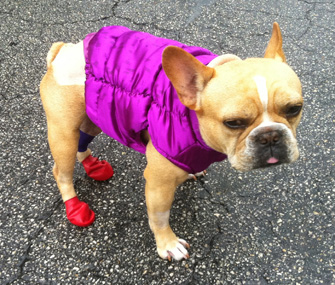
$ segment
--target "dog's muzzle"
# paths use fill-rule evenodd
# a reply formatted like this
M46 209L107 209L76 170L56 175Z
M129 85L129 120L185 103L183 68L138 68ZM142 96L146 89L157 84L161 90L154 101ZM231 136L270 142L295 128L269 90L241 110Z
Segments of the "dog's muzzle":
M293 135L291 131L288 127L283 124L279 123L272 123L270 124L262 124L253 130L249 135L247 139L247 146L246 151L249 155L253 157L253 168L267 167L284 163L288 163L293 161L297 158L295 154L297 151L296 140Z

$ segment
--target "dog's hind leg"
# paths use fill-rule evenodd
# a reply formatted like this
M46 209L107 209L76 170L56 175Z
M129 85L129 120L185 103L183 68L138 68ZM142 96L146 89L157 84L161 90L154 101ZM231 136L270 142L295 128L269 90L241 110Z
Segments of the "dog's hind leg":
M113 176L114 172L112 167L109 163L104 160L99 160L98 158L91 156L91 151L88 147L89 143L101 132L101 129L94 125L88 117L87 115L86 115L80 127L80 135L77 156L78 161L81 162L88 176L93 179L98 181L102 181L107 180Z
M87 204L78 199L73 184L73 174L76 158L80 133L79 132L80 127L86 115L85 111L84 86L80 85L68 86L61 86L54 80L52 68L49 68L41 83L40 89L43 106L46 113L48 129L48 139L51 152L55 162L53 173L64 202L65 202L67 216L70 222L78 226L87 226L94 222L95 217L94 213Z

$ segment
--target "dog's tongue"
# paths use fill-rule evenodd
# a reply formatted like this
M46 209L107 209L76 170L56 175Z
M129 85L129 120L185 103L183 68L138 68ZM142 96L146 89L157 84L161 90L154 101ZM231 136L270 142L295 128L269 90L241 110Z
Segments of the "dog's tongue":
M280 160L276 159L278 158L272 157L268 159L267 162L267 163L272 164L274 164L278 162Z

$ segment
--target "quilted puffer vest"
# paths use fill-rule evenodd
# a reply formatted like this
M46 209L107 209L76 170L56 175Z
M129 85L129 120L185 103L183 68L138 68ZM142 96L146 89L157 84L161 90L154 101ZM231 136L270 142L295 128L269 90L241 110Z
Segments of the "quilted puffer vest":
M176 41L156 37L147 33L129 30L128 28L119 26L112 26L103 28L96 33L88 35L84 40L84 51L86 62L86 81L85 85L86 109L89 118L105 133L119 142L140 152L145 154L146 147L140 136L141 131L148 130L153 144L157 151L177 166L190 173L200 172L207 168L211 163L224 160L226 155L218 152L207 146L201 137L197 118L195 112L182 105L174 88L162 68L162 55L164 48L171 45L180 47L197 58L201 62L206 65L217 56L209 51L199 47L187 46Z

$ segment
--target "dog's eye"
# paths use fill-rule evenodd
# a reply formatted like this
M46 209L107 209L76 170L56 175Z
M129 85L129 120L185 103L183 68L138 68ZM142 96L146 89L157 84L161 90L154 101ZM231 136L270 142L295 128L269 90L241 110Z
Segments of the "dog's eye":
M295 106L290 106L287 108L285 113L288 118L294 117L298 115L300 112L302 108L302 105L293 105Z
M241 119L236 119L238 120L229 120L224 122L224 125L229 128L232 129L242 129L246 127L247 126L247 122L245 120Z

